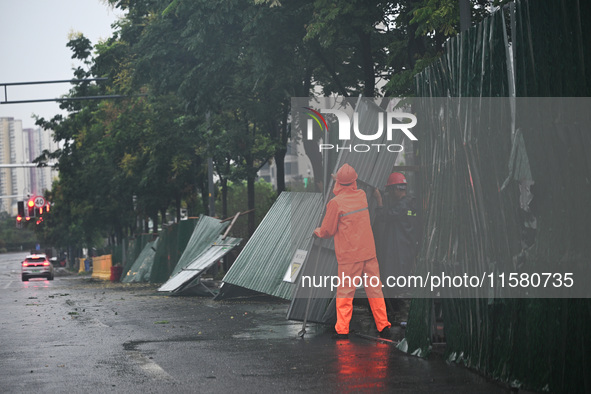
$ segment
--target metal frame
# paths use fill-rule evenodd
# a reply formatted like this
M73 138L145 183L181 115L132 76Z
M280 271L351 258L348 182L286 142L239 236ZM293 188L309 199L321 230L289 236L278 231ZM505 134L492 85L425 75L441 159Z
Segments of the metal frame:
M146 94L141 94L128 96L124 95L115 95L93 96L71 97L45 99L23 100L8 101L7 87L10 86L35 85L44 84L67 83L77 84L77 83L108 80L108 78L105 77L101 78L90 78L82 79L60 80L37 81L31 82L0 83L0 87L4 87L4 101L0 101L0 104L17 104L28 103L69 101L95 100L108 99L114 99L146 96Z

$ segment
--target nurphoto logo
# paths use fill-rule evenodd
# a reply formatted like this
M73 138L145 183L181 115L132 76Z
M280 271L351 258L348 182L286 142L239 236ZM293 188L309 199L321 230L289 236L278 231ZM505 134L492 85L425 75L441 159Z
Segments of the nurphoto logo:
M299 119L306 120L305 129L301 131L307 140L314 140L314 130L326 133L318 147L320 152L327 150L358 152L362 153L373 151L379 152L385 150L394 153L403 151L403 145L394 142L394 138L399 137L395 140L400 141L400 136L396 133L401 133L412 141L418 140L411 130L417 123L417 117L410 113L398 111L381 111L366 115L374 118L369 121L361 122L359 111L354 111L351 116L345 110L330 108L320 108L314 109L309 106L304 106L300 109L305 116ZM334 135L327 137L328 133L338 133L338 143L334 144ZM336 128L334 122L329 123L324 115L333 116L332 120L336 119ZM372 125L372 129L368 129L368 122ZM333 143L329 143L329 138Z

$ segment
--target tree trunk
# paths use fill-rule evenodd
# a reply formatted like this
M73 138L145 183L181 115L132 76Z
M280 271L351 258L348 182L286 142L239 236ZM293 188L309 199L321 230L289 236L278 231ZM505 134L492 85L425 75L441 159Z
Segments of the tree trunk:
M285 157L287 150L287 145L289 140L288 129L288 112L290 107L289 103L285 103L284 110L282 114L281 124L278 125L280 146L275 152L274 158L277 168L277 195L281 194L285 189Z
M252 127L252 134L250 137L252 142L249 142L249 147L248 152L245 156L246 165L247 171L247 194L248 210L252 210L251 211L248 216L248 232L249 238L254 233L255 229L255 214L254 210L255 206L255 184L256 174L258 170L254 168L254 159L251 146L255 139L257 126L256 123ZM249 126L246 122L246 131L249 132Z
M252 164L252 158L250 164L251 171L249 171L249 175L247 181L247 190L248 210L252 210L248 215L248 231L249 237L252 236L255 230L255 214L254 210L255 206L255 180L256 174L253 175Z
M118 224L115 230L115 244L117 245L121 245L123 241L123 228L121 224Z
M371 45L371 38L370 33L361 31L358 34L360 40L362 59L362 67L364 79L364 84L363 95L366 97L374 97L375 93L375 79L376 79L373 59Z
M349 97L349 93L338 74L334 68L324 56L324 52L319 44L314 46L315 53L317 57L323 64L326 69L330 75L333 81L337 87L339 92L345 97Z
M323 173L322 156L319 149L318 141L303 139L304 150L306 154L310 160L312 167L315 189L316 192L322 192L323 177L324 175Z
M251 152L248 152L245 157L246 166L247 170L247 198L248 210L252 210L248 215L248 232L249 238L254 233L255 227L255 215L254 211L255 203L255 189L256 169L254 169L254 160Z
M158 218L158 214L156 211L152 217L153 224L152 233L156 234L157 232L158 234L158 226L159 222Z
M162 220L161 222L163 227L168 224L167 217L167 209L165 208L161 208L161 212L160 212Z
M202 205L202 209L199 213L204 212L207 214L209 213L209 196L208 189L206 186L205 182L201 182L200 188L201 192ZM193 215L196 216L198 215Z
M277 170L277 195L281 194L285 189L285 159L286 149L277 149L275 152L274 158Z
M223 177L220 177L221 188L222 198L222 214L221 218L224 219L228 217L228 211L227 213L228 208L227 199L228 193L227 178Z

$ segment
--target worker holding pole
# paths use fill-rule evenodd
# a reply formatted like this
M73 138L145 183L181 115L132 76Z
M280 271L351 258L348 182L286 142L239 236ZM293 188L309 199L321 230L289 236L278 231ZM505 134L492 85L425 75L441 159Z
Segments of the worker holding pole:
M336 293L336 306L337 322L335 326L335 339L348 339L349 326L352 315L354 298L356 287L363 283L374 318L377 329L381 337L389 338L391 325L387 318L387 314L383 296L375 245L370 220L367 199L364 191L357 189L357 172L348 164L344 164L338 171L336 175L336 182L333 192L336 196L328 202L325 215L320 228L315 228L314 235L321 238L329 238L334 236L335 251L338 267L339 286Z

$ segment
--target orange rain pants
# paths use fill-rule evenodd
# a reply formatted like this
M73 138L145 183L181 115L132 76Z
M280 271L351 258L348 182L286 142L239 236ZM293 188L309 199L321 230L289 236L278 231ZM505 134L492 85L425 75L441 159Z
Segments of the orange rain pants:
M380 331L387 327L392 327L387 317L387 313L382 291L382 284L379 280L380 271L377 259L375 258L360 262L338 265L338 272L339 278L351 278L351 281L345 280L341 282L341 286L337 288L336 304L337 320L335 327L336 332L340 334L348 334L350 321L352 316L353 306L353 300L356 289L355 284L363 283L373 315L377 330ZM378 279L371 280L372 276ZM371 285L378 285L374 287Z

